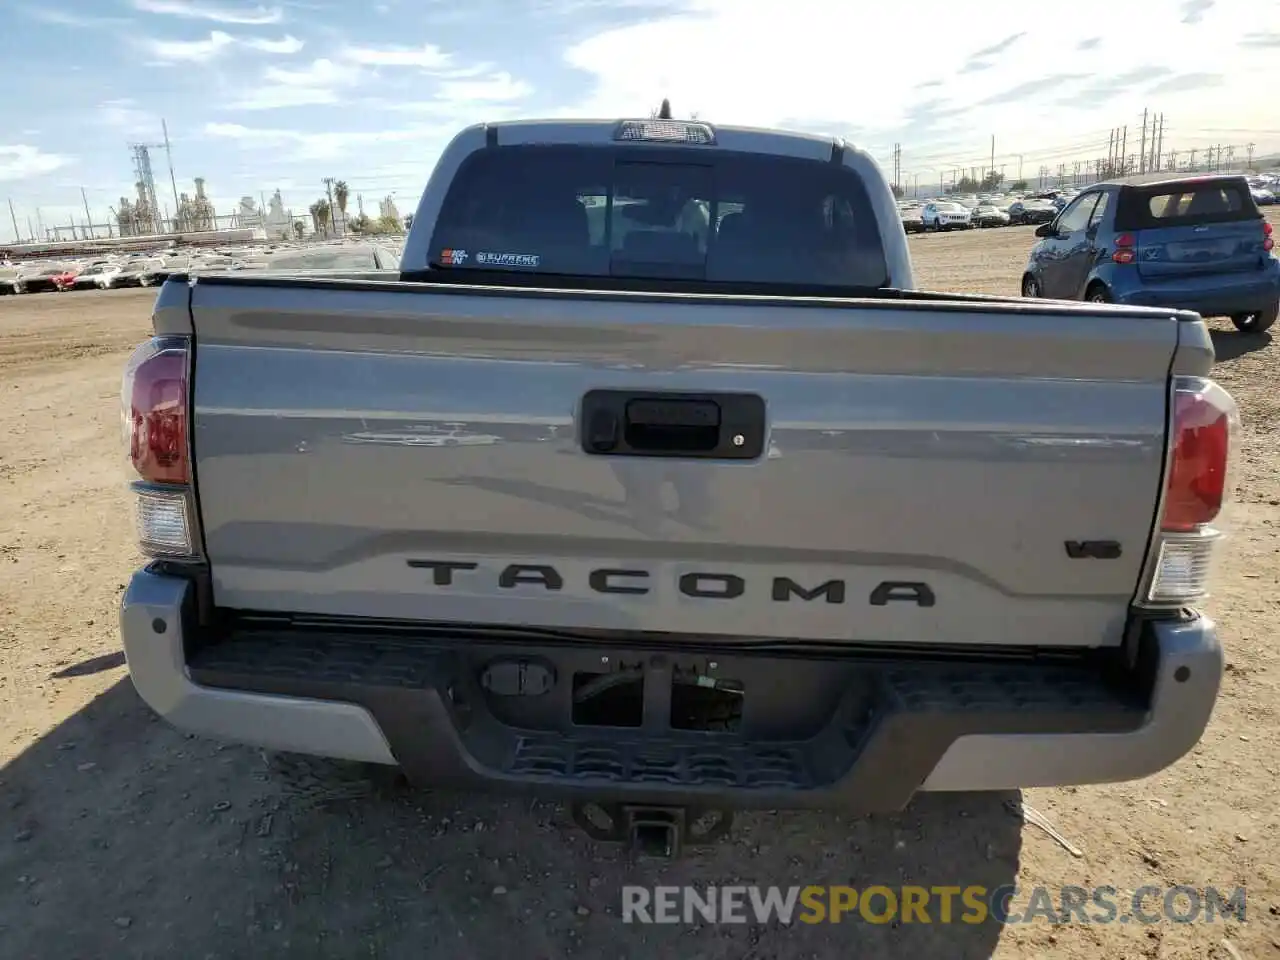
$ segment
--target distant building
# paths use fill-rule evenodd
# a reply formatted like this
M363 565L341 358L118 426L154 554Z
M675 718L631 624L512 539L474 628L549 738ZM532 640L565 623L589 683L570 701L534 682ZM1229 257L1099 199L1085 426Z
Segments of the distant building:
M239 223L241 227L262 226L262 214L257 208L255 199L251 196L244 196L240 199L237 212Z
M281 192L278 188L268 202L264 226L269 237L278 238L292 239L294 235L293 219L292 212L284 208Z

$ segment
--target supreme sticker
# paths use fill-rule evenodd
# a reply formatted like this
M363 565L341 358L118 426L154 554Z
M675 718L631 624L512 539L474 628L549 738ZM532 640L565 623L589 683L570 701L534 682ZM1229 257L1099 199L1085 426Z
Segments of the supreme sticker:
M539 267L541 256L534 254L503 252L492 252L483 251L475 253L476 264L481 265L505 267Z

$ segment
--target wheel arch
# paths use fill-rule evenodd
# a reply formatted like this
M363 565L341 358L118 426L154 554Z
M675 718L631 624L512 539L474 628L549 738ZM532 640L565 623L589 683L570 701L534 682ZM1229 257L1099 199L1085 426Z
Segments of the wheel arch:
M1087 301L1094 290L1101 288L1106 294L1109 301L1114 300L1114 294L1109 284L1095 273L1091 273L1087 279L1082 290L1081 299Z

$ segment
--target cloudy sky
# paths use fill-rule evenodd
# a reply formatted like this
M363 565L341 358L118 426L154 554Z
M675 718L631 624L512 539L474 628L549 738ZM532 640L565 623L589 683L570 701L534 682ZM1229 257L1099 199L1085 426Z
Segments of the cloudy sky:
M713 122L780 126L843 134L889 164L894 143L900 143L906 184L949 178L951 169L988 163L994 135L997 166L1033 177L1040 168L1105 156L1110 128L1128 124L1129 150L1135 152L1144 108L1165 113L1164 153L1229 143L1241 158L1251 142L1259 154L1280 152L1280 91L1273 74L1280 57L1280 4L1272 0L1084 0L1049 6L1017 0L899 0L869 5L851 0L241 0L1 0L0 58L8 83L0 104L0 203L11 197L23 234L28 217L50 223L84 219L81 187L97 220L133 188L129 143L161 141L161 117L168 121L179 191L203 175L217 207L278 189L299 213L320 194L323 176L345 179L369 203L389 193L410 210L443 143L462 124L519 116L643 116L668 94L678 115L694 112ZM171 207L172 195L161 151L155 151L159 195ZM0 205L0 240L13 234L8 210Z

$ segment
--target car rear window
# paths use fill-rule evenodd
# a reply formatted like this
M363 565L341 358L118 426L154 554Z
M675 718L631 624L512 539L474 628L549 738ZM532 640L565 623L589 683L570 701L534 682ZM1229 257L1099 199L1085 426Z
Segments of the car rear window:
M372 250L340 250L328 251L316 250L276 256L268 260L268 269L275 270L287 269L326 270L334 269L369 270L376 269L377 263Z
M452 182L433 235L430 257L433 268L573 276L700 280L709 282L848 287L887 287L887 268L877 225L865 187L856 173L841 165L781 157L694 148L521 145L486 149L469 156Z
M1147 187L1128 188L1122 191L1117 211L1117 229L1133 230L1257 219L1260 215L1244 180L1192 180L1179 183L1164 183Z

